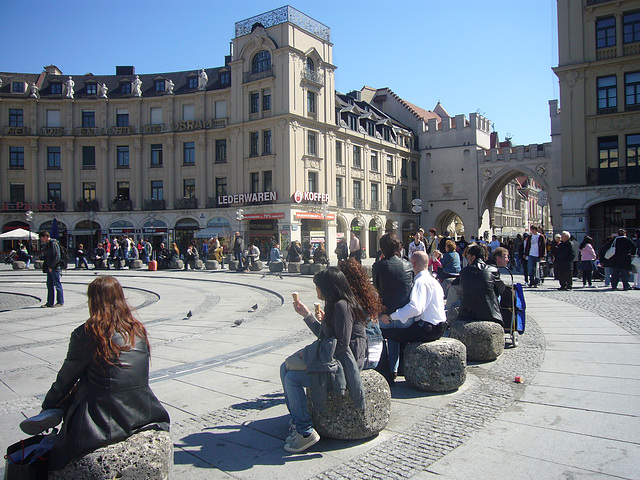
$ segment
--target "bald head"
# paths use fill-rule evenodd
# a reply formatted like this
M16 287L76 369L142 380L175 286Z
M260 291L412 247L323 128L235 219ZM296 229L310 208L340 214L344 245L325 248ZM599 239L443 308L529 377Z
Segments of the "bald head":
M412 255L410 260L413 266L414 271L416 274L424 270L427 270L429 261L429 257L425 252L421 251L417 251Z

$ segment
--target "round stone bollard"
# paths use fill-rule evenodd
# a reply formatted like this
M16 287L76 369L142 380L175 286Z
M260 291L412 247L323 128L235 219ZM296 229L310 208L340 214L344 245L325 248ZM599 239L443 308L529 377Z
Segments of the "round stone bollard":
M22 261L13 261L12 264L12 268L15 270L26 269L26 263Z
M263 268L263 264L261 261L257 261L249 265L249 270L252 271L261 271Z
M172 261L170 264L170 268L173 269L178 269L182 270L184 268L184 264L183 260L177 259L179 260Z
M229 270L238 270L239 265L238 261L234 260L232 260L228 262L229 268Z
M197 259L195 262L195 269L200 270L202 270L204 267L204 263L201 259Z
M302 263L300 262L289 262L288 265L288 272L291 273L301 273L301 267Z
M48 480L111 480L115 478L122 480L136 480L140 479L159 480L168 480L172 472L173 460L173 444L169 433L162 431L145 431L134 435L123 441L97 449L78 459L72 461L61 470L49 472Z
M141 269L143 268L143 264L142 260L137 259L139 260L134 260L131 264L130 269Z
M306 264L302 263L300 267L300 273L303 275L310 275L311 273L311 264Z
M455 390L462 386L466 380L466 360L467 354L465 345L458 340L450 338L442 338L433 342L421 343L409 343L404 349L404 372L406 381L417 389L430 392L446 392Z
M214 260L207 260L205 263L205 269L208 270L216 270L220 269L220 265L218 261Z
M284 268L284 266L283 262L271 262L269 265L269 271L272 272L283 272Z
M385 428L389 420L391 411L391 394L389 385L382 375L375 370L369 369L361 372L362 383L365 391L365 410L357 410L348 392L340 397L328 391L326 410L321 413L314 411L311 399L307 394L308 404L312 415L314 428L323 437L345 440L355 440L368 438L377 434Z
M487 362L495 360L504 352L504 330L502 326L496 322L482 321L471 322L455 321L451 328L450 337L460 340L465 346L467 350L467 361Z

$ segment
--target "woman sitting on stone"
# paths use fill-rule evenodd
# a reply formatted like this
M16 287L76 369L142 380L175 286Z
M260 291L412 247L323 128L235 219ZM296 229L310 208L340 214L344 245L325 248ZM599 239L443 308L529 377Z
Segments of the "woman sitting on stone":
M36 418L24 420L20 427L26 432L34 434L54 426L61 420L50 409L61 409L64 421L50 454L49 465L50 470L60 470L70 461L100 447L122 441L134 434L146 430L169 430L169 415L149 388L149 342L144 325L133 317L131 310L126 301L122 287L114 277L98 276L88 287L89 319L72 333L66 358L42 405L44 412Z
M329 267L317 273L314 277L318 299L325 301L325 311L318 309L315 317L305 305L296 299L293 304L296 312L303 316L306 323L319 340L293 356L281 365L280 373L285 395L285 400L295 428L286 440L285 450L292 453L299 453L307 449L319 441L320 437L313 427L311 416L307 407L307 400L304 388L309 386L314 406L320 412L326 404L326 394L327 388L343 390L346 386L356 408L364 409L364 394L360 374L365 362L367 344L365 326L366 318L362 309L356 300L343 273L337 267ZM290 363L291 358L299 355L298 361ZM338 361L341 368L336 367Z

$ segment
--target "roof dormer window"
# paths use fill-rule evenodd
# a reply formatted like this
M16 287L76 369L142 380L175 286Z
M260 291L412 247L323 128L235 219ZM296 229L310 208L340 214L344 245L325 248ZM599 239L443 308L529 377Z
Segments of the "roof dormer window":
M93 83L87 83L86 86L86 93L89 95L93 95L97 94L97 84L92 82Z
M198 77L194 75L195 76L192 76L187 79L187 88L190 89L196 89L198 86Z
M131 82L129 81L125 81L120 84L120 93L125 94L130 94L131 92Z
M50 84L50 93L55 95L62 94L62 84L59 82L54 82Z
M163 79L158 79L154 81L154 91L157 92L164 92L165 90L165 80Z
M15 81L13 82L12 83L12 93L24 93L25 91L25 82Z

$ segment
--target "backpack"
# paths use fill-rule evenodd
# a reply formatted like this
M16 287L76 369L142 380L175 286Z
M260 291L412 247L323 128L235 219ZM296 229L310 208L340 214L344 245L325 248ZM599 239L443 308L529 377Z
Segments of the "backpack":
M67 269L69 257L67 249L58 242L59 247L60 251L60 258L59 265L61 269Z

